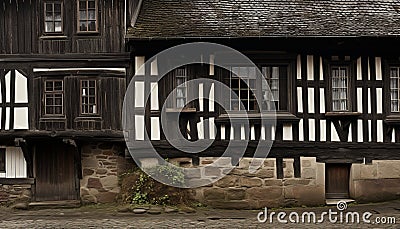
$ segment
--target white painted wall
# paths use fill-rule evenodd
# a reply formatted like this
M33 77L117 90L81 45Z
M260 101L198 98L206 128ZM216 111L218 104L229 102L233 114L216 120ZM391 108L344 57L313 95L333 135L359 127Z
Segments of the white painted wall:
M20 147L6 147L6 172L4 173L0 173L0 178L27 178L27 167L26 162L24 158L23 153Z

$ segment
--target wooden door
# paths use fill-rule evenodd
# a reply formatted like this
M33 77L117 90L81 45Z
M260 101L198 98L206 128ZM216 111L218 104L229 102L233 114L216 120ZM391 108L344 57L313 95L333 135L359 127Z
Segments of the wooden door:
M349 181L351 164L343 164L330 163L326 164L326 181L325 179L326 185L326 198L349 198Z
M61 143L59 144L44 144L36 148L35 157L35 172L36 178L35 201L75 200L78 198L78 188L77 179L74 162L74 148L65 144Z

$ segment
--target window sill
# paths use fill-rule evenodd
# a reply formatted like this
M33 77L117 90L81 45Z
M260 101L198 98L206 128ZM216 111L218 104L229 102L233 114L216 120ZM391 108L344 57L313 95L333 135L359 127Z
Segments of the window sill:
M82 115L75 118L75 121L80 121L95 120L102 120L102 118L97 114L93 114L91 115Z
M384 120L385 123L392 125L400 125L400 115L388 115Z
M68 37L64 35L46 34L41 36L40 35L39 39L47 40L56 39L65 39L65 41Z
M64 116L44 116L40 118L40 121L47 121L51 120L52 122L52 120L57 121L65 121L66 119L66 117Z
M349 118L353 117L357 117L361 115L361 113L357 112L351 112L346 111L342 112L326 112L325 115L327 117L335 118L336 117L349 117Z
M288 112L280 112L272 113L264 112L262 113L247 113L247 115L246 115L242 113L236 113L238 114L233 113L229 115L228 114L224 114L220 115L217 119L217 121L222 122L227 122L231 119L232 120L242 120L247 119L250 121L255 121L259 122L261 119L266 120L272 120L276 119L279 122L293 122L291 123L299 122L300 119L298 118L294 115Z
M166 113L195 113L197 112L196 108L182 108L184 109L180 108L166 108Z

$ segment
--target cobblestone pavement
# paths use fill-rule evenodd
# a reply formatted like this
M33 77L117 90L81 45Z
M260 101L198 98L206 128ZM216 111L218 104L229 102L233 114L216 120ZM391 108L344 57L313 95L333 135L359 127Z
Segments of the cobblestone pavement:
M300 222L302 213L313 211L318 217L323 212L334 211L338 211L336 206L314 208L268 209L269 213L274 210L276 214L272 224L268 221L264 223L258 222L257 216L260 211L218 210L214 209L198 209L196 213L164 213L156 215L146 214L123 213L117 212L115 206L100 206L84 207L76 209L51 209L20 211L5 209L1 209L0 220L0 228L264 228L268 227L281 228L319 228L323 227L328 228L400 228L400 200L391 202L375 204L361 205L352 205L343 213L350 212L358 212L361 214L368 211L372 213L371 219L371 224L343 224L337 223L333 224L329 222L329 218L325 216L325 222L316 224L310 223L301 223L297 224L291 223L279 223L276 216L280 212L286 212L286 219L289 219L288 215L292 212L297 212L300 216ZM378 217L394 217L396 224L372 224Z

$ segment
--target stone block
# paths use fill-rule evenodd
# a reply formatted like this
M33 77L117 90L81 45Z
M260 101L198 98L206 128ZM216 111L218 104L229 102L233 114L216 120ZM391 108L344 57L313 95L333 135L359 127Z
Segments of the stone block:
M189 168L191 169L186 169L185 172L185 178L201 178L201 169L199 168Z
M303 159L302 161L301 159L301 167L304 168L311 167L311 161L307 159Z
M99 189L103 187L101 181L100 183L100 179L98 178L89 178L88 181L87 186L88 188L92 188Z
M243 200L245 197L245 189L237 188L230 188L225 190L226 194L226 199L229 200Z
M94 170L92 169L85 169L87 168L83 169L83 173L82 171L83 176L89 176L94 174Z
M86 196L81 196L81 199L82 203L86 204L97 203L97 200L95 196L89 195L84 195Z
M383 160L381 161L377 161L378 171L378 178L393 179L395 179L400 178L400 161L390 160Z
M258 178L255 177L255 178L240 177L240 186L245 187L257 187L262 186L263 182L262 179Z
M118 177L114 175L110 175L100 179L102 186L107 189L112 189L116 187L118 187Z
M225 193L224 189L218 188L212 188L208 189L204 189L203 194L205 199L208 200L224 200L225 198Z
M356 201L361 203L378 202L393 200L400 198L400 179L370 179L368 180L358 180L354 181L354 196L352 196Z
M217 167L210 166L206 166L205 168L204 166L204 172L205 176L212 176L217 177L221 176L221 169Z
M264 186L283 186L283 180L279 179L264 179Z
M116 201L117 193L109 192L100 192L100 193L96 195L96 196L98 203L112 203Z
M359 173L360 171L359 178L362 179L377 179L378 177L378 165L376 164L368 165L360 164L359 167Z
M310 180L302 179L285 179L283 183L284 183L284 186L294 185L299 186L303 186L308 185L310 184Z
M275 161L276 163L275 159L266 159L264 162L264 166L267 167L271 168L275 168Z
M139 159L140 163L142 168L152 168L157 166L158 164L159 166L158 160L155 158L141 158L143 159Z
M301 177L305 179L316 179L316 170L313 168L303 168L302 170Z
M224 188L229 187L234 187L238 185L238 177L236 176L229 175L222 178L213 184L216 186Z
M233 166L231 164L231 158L225 158L227 157L223 158L221 157L214 161L215 165L219 167L229 167Z
M251 177L268 178L274 178L275 176L275 171L271 169L262 168L262 169L257 170L257 172L255 173L247 173L244 175Z
M281 187L253 187L255 188L250 188L246 190L246 199L260 200L273 199L277 199L282 197L283 195L283 188Z
M96 174L104 175L105 174L109 171L108 170L104 168L99 168L96 170Z

